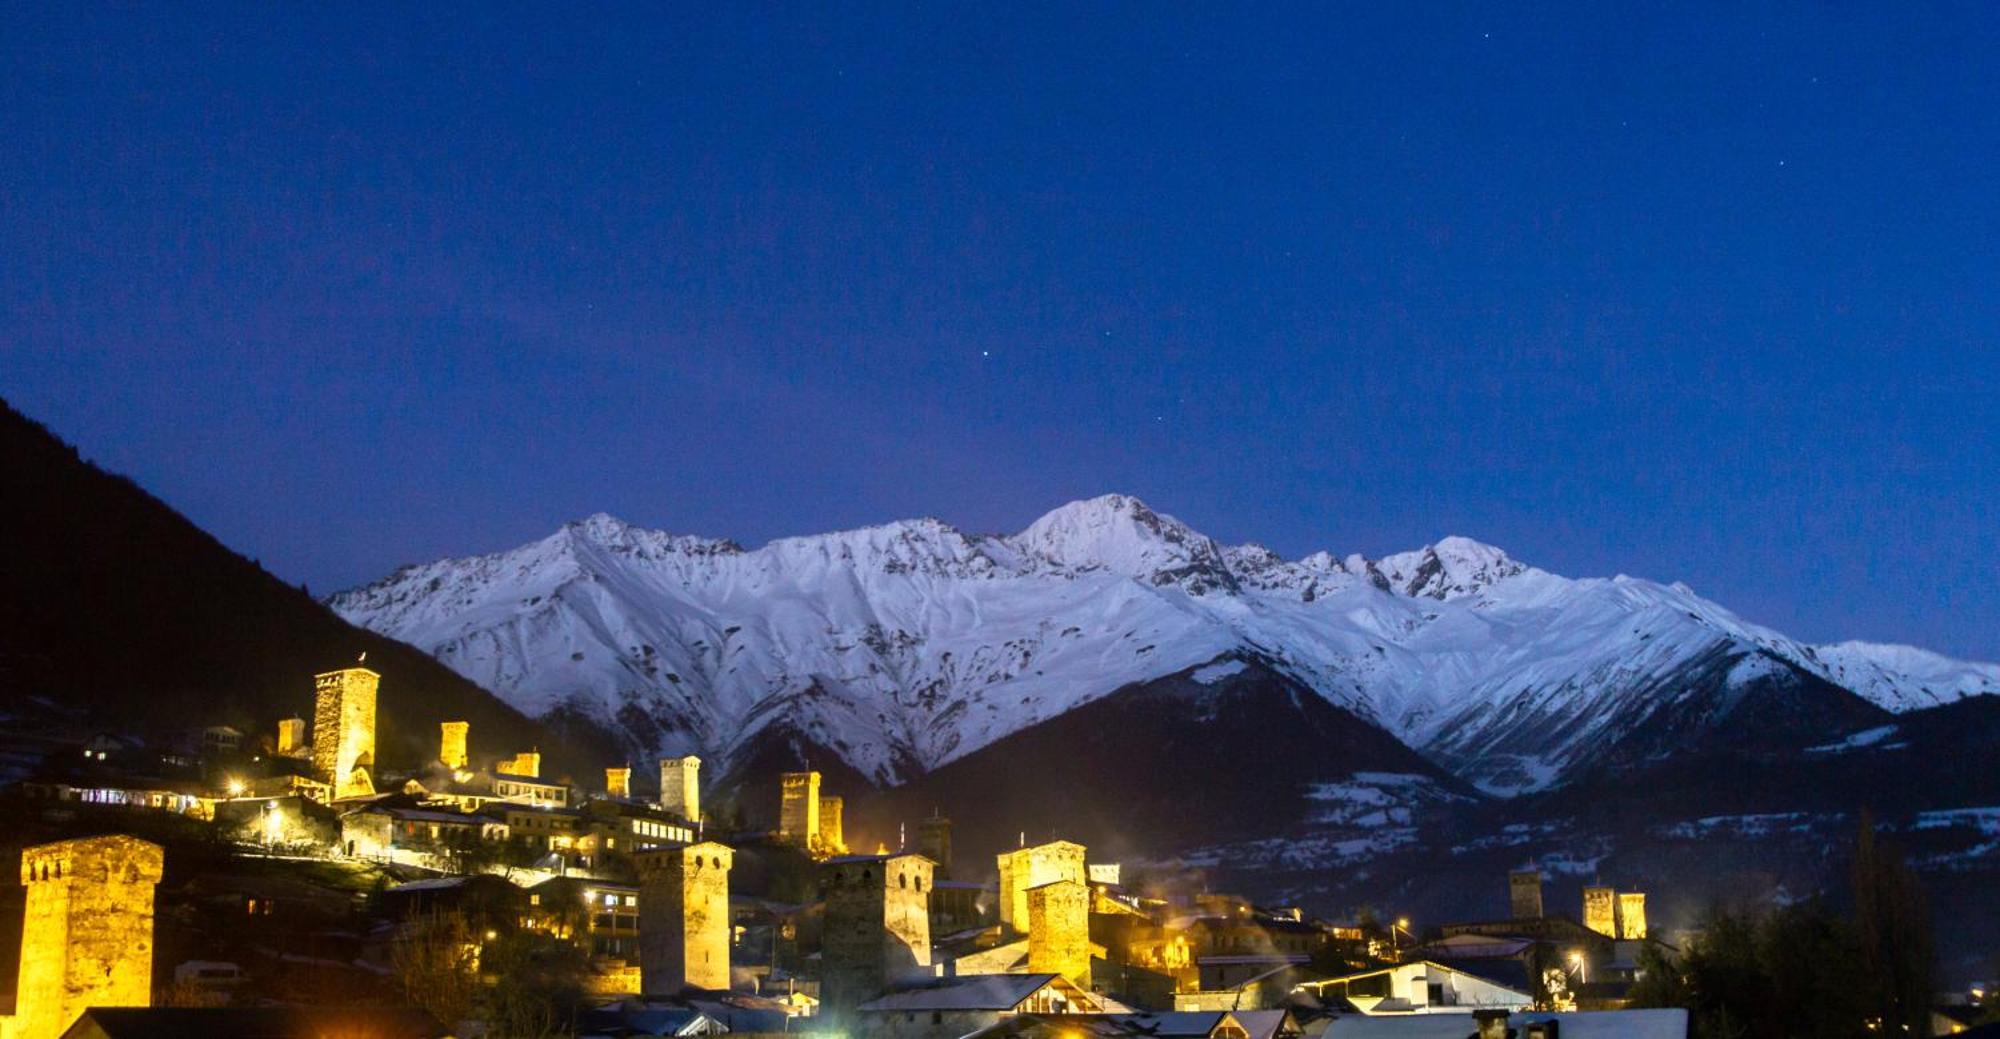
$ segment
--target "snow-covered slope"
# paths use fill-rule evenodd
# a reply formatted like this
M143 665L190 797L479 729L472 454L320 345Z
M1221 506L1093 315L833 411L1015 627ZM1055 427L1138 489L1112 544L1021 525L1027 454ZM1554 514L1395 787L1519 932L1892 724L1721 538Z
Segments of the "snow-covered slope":
M1122 687L1236 653L1260 656L1343 707L1503 793L1543 788L1645 718L1618 703L1672 699L1680 674L1786 665L1897 711L2000 690L2000 668L1887 645L1808 646L1743 621L1684 587L1628 578L1569 580L1517 562L1498 549L1459 537L1376 560L1319 553L1288 561L1256 545L1227 547L1130 497L1114 495L1063 505L1012 537L969 535L932 518L775 542L761 548L645 530L599 514L511 552L408 567L377 583L338 594L329 603L350 621L419 646L534 715L568 708L626 735L638 751L695 751L725 761L769 731L801 736L884 784L898 782ZM1533 737L1491 775L1480 774L1492 740Z

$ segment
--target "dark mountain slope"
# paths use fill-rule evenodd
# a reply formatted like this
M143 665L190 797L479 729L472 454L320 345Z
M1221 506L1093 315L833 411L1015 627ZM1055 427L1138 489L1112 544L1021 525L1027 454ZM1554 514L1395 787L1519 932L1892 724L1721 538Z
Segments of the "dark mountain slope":
M475 754L497 756L540 744L553 767L587 772L602 761L595 751L585 755L415 648L349 625L307 595L221 544L129 480L102 471L40 425L0 402L0 471L8 504L0 513L0 706L20 717L51 703L82 712L87 722L107 726L179 727L224 722L264 732L281 716L310 716L313 673L351 663L365 651L368 666L381 673L379 753L384 766L411 765L434 754L439 720L470 720Z
M1365 772L1420 777L1440 791L1471 798L1471 790L1393 738L1256 659L1226 660L1133 685L1007 737L911 782L869 798L857 816L862 827L894 843L898 822L914 823L938 805L953 811L961 874L976 877L992 871L992 854L1026 835L1030 841L1062 837L1088 844L1098 862L1140 856L1154 859L1179 850L1238 839L1267 838L1304 825L1326 804L1311 797L1316 788ZM1196 679L1240 665L1233 675Z

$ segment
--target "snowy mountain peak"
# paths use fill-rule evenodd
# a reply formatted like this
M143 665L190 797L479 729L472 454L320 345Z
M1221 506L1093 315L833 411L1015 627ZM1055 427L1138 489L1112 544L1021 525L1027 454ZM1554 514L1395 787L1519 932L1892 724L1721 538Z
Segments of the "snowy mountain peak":
M1696 682L1718 680L1749 654L1782 662L1897 712L2000 690L2000 668L1889 645L1807 645L1749 623L1686 589L1634 578L1573 580L1523 565L1498 548L1458 536L1377 560L1318 552L1290 562L1257 543L1226 547L1131 496L1109 495L1058 507L1015 536L970 535L930 517L774 541L748 552L732 542L647 530L599 513L511 551L413 566L328 601L347 620L421 647L532 715L575 709L628 739L635 754L695 751L724 762L752 755L759 739L806 740L880 782L898 782L1132 684L1229 659L1254 657L1495 791L1543 789Z
M1116 493L1063 505L1043 516L1008 541L1021 551L1071 570L1101 569L1156 585L1177 585L1195 595L1236 586L1221 549L1209 538L1174 517L1154 511L1136 498Z
M1460 536L1449 536L1425 548L1388 556L1374 564L1393 589L1406 595L1444 600L1478 592L1498 582L1525 572L1530 568L1510 558L1502 549Z

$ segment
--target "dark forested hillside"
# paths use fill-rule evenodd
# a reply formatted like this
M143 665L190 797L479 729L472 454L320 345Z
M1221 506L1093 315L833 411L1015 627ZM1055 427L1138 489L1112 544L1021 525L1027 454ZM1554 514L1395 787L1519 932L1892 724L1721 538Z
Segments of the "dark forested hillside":
M601 763L594 750L571 745L416 649L349 625L306 594L223 545L129 480L98 469L42 426L0 401L0 483L6 490L0 514L0 705L19 716L53 703L103 727L166 727L226 722L263 732L284 715L310 715L313 674L367 657L367 666L381 673L379 753L385 766L412 764L433 753L440 719L469 719L475 756L496 756L539 744L555 769L574 769L582 776Z

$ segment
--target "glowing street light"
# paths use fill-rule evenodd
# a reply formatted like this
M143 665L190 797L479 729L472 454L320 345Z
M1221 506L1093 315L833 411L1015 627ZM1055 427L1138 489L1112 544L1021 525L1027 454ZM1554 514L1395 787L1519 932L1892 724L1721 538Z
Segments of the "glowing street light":
M234 798L241 797L247 789L245 784L241 779L231 778L226 782L226 789L229 797Z

